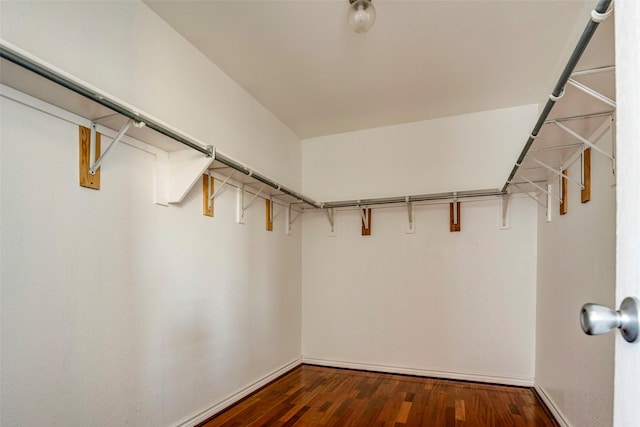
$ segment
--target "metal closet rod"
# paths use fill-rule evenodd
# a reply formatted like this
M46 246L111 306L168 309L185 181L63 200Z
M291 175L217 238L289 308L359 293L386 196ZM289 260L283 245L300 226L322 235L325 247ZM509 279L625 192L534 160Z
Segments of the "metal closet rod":
M208 157L214 157L214 150L212 146L203 146L180 135L168 129L162 125L124 106L101 95L51 70L4 46L0 46L0 57L16 64L40 76L114 111L119 114L137 122L144 122L146 126L178 142L204 154ZM216 160L259 181L303 202L319 209L321 205L263 176L219 153L215 153Z
M551 94L532 131L521 153L501 191L505 194L520 165L523 161L540 130L550 113L556 102L562 95L566 84L590 41L598 26L600 21L595 19L592 12L592 17L586 26L573 52ZM610 6L612 0L600 0L593 11L600 15L604 14Z
M217 152L215 154L215 160L227 166L271 187L287 195L295 198L300 201L316 208L322 208L321 204L310 199L273 181L266 177L256 172L242 164L237 162L230 158Z
M76 93L137 122L144 122L146 126L178 142L204 154L208 157L213 157L213 146L203 146L176 133L151 119L131 110L124 106L101 95L95 93L91 90L61 75L0 44L0 57L20 66L36 74L62 86Z
M469 192L470 193L458 192L420 195L401 197L382 198L347 201L331 202L323 203L321 207L327 209L366 206L379 205L398 204L410 202L435 201L440 200L456 200L480 197L491 197L502 196L505 194L497 190L495 191Z
M158 123L132 110L93 91L63 76L4 46L0 45L0 57L16 64L40 76L114 111L119 114L137 122L144 122L146 126L178 142L204 154L208 157L214 157L214 146L203 146L178 134ZM284 193L314 207L319 208L320 204L305 197L263 176L219 153L215 153L216 160L226 165Z

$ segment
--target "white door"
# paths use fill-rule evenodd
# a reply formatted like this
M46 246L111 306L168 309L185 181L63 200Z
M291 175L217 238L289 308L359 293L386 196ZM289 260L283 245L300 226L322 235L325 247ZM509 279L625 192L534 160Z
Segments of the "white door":
M615 0L616 40L617 132L617 231L616 298L617 308L625 297L630 296L640 297L640 0ZM628 344L616 331L615 362L614 421L616 427L640 426L640 343Z

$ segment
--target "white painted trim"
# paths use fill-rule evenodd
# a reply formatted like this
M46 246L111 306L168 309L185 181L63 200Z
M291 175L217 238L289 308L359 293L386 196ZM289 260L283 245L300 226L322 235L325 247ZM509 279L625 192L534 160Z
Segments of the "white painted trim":
M562 412L558 407L553 400L540 384L536 380L533 387L538 394L561 427L573 427L571 423L568 422L566 418Z
M221 401L218 402L198 413L193 415L179 423L174 427L192 427L202 422L216 414L224 410L274 380L291 370L301 365L301 359L299 358L286 364L255 382L244 387Z
M473 373L449 371L430 370L383 365L360 363L331 360L327 360L302 357L302 363L306 364L331 367L352 369L417 376L478 382L497 384L514 386L533 387L535 379L527 377L504 376L492 374Z

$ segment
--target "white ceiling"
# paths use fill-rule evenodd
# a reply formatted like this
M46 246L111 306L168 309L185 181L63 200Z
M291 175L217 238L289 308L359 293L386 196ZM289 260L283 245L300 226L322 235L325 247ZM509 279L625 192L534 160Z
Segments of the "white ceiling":
M297 134L304 138L539 102L555 81L570 49L575 45L576 37L584 27L595 2L591 0L556 1L489 1L477 0L421 1L373 0L377 13L376 23L368 33L356 34L347 24L348 0L232 1L153 1L145 3Z

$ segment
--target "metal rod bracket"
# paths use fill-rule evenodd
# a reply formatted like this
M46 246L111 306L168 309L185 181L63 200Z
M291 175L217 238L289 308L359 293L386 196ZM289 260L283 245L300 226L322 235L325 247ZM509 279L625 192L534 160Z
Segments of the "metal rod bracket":
M603 155L613 161L615 161L614 157L597 146L586 138L580 135L579 134L558 121L554 121L553 123L572 136L583 143L592 148L597 152Z
M212 200L223 191L224 191L225 187L225 186L230 178L232 177L235 172L236 171L232 171L231 174L224 179L221 184L209 197L210 200Z
M334 208L330 208L326 210L326 212L327 218L329 222L329 237L335 237L336 235L335 209Z
M616 108L617 103L608 97L585 85L570 78L568 81L568 83L585 93L602 102L614 108Z
M133 123L133 119L129 119L123 126L117 134L112 141L104 150L98 159L90 166L89 171L90 175L95 175L97 170L100 166L106 156L114 145L116 145L126 133L129 128ZM95 128L96 124L92 122L91 128L92 144L91 143L92 148L95 148L94 142L95 134Z
M260 188L253 196L246 205L243 206L243 211L247 209L255 200L262 192L266 186L266 184L263 184ZM243 184L243 192L245 188L245 187Z
M501 198L500 230L505 230L510 228L510 194L506 192Z
M594 9L591 13L591 19L594 23L598 24L602 22L608 18L611 14L613 11L613 3L610 8L605 12L601 13Z
M415 227L413 211L414 211L414 207L413 203L407 195L406 199L406 203L408 218L408 227L406 231L406 234L414 234L415 232Z
M574 179L569 177L566 173L562 172L562 169L560 170L555 169L549 165L529 154L528 153L526 157L532 160L536 163L558 176L561 176L580 187L582 191L584 188L584 184ZM582 150L584 150L584 145L582 145Z

